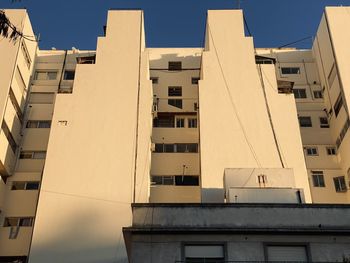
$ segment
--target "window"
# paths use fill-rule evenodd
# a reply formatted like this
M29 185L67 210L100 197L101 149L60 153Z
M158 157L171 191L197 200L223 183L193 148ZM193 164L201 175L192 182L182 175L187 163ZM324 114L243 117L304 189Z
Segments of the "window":
M174 144L155 144L155 152L160 153L197 153L198 151L198 144L196 143L178 143Z
M304 147L305 151L308 156L317 156L318 154L318 152L317 147L305 147L305 149Z
M29 69L31 65L31 61L32 62L27 48L24 39L21 44L21 47L22 53L26 62L28 69Z
M177 118L176 121L176 127L179 128L184 128L185 126L185 119L183 118Z
M327 154L328 155L336 155L336 147L328 147L326 148Z
M182 87L176 86L172 86L168 87L168 96L182 96Z
M92 55L90 56L82 56L75 58L77 59L77 63L80 64L95 64L96 56L97 55Z
M47 120L49 121L44 120L40 121L31 120L27 121L26 128L50 128L51 126L51 121Z
M197 128L197 119L195 118L189 118L188 121L188 128Z
M11 190L38 190L39 188L39 182L35 181L31 182L19 181L15 181L13 182L12 183Z
M343 105L343 101L342 96L340 93L334 105L334 109L336 117L337 117L340 111L340 110Z
M334 177L333 179L336 192L345 192L347 190L345 181L345 177L344 176L340 176L338 177Z
M53 93L34 92L33 92L30 95L29 99L29 103L34 104L51 104L54 102L55 94Z
M290 245L287 246L283 245L268 245L266 250L267 254L266 256L268 262L272 261L281 262L309 262L307 254L307 250L306 246L294 245L296 246Z
M17 148L17 144L13 137L13 136L6 123L5 120L3 120L1 128L1 130L4 134L6 137L11 148L14 154L15 153L16 153Z
M158 82L159 78L157 77L150 77L150 80L152 80L152 84L158 84Z
M305 89L293 89L294 96L296 99L307 98L306 91Z
M335 65L335 63L333 63L332 67L328 76L328 81L330 89L331 88L335 79L337 75L337 71Z
M21 151L20 154L19 158L22 159L45 159L46 157L46 152L44 151Z
M298 67L282 67L281 70L282 74L300 74L300 68Z
M172 71L182 70L182 62L180 61L169 61L168 64L168 68L171 72Z
M75 71L73 70L65 70L64 75L64 80L74 80L75 75Z
M6 217L4 223L4 227L9 227L18 226L29 227L33 225L33 222L34 218L32 217Z
M312 124L311 117L307 116L300 116L298 117L299 121L300 127L312 127Z
M34 77L35 80L56 80L57 78L57 71L36 71Z
M310 171L312 172L312 176L313 186L316 187L325 187L325 185L323 171Z
M328 119L327 117L321 117L319 118L320 122L320 128L329 128L329 124Z
M170 105L176 107L180 109L182 109L183 105L182 104L182 99L168 99L168 105Z
M174 126L174 117L172 116L162 116L158 115L158 117L153 120L153 127L160 127L173 128Z
M315 90L314 92L313 90L313 95L315 99L322 99L323 97L323 92L320 90Z
M171 185L190 186L198 186L199 184L199 177L197 176L177 175L173 175L175 176L151 176L151 185Z
M200 79L199 77L192 77L192 84L198 84L198 83Z
M184 258L186 263L221 263L225 262L225 260L224 245L206 245L202 244L204 245L185 245L184 250Z

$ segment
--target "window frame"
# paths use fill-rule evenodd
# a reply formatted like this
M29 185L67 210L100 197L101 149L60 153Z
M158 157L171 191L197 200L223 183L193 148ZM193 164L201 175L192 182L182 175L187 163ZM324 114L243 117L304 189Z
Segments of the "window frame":
M191 84L194 85L198 85L199 83L200 77L192 77L191 80Z
M338 193L342 193L347 192L347 190L348 188L346 183L345 176L335 176L337 177L333 177L333 181L335 189L336 192ZM338 188L336 182L339 183ZM343 181L345 182L341 182L341 178Z
M307 156L319 156L319 153L318 148L316 145L315 147L311 146L306 146L305 145L304 150ZM310 152L310 154L308 150L312 150L311 151L316 150L315 153L311 152Z
M224 258L222 262L224 263L228 259L227 242L208 241L195 241L191 242L185 241L187 242L181 242L181 260L184 262L186 262L185 246L222 246L223 248Z
M326 187L325 184L324 176L324 172L319 170L311 171L311 175L312 179L313 187ZM319 179L322 178L321 180ZM318 180L315 180L316 179Z
M66 69L65 71L64 69L63 80L66 80L71 81L75 79L75 70L71 69ZM66 77L69 76L69 78ZM71 74L73 75L70 75Z
M168 70L171 71L181 71L182 69L182 61L168 61Z
M312 262L311 251L310 243L304 242L263 242L264 258L266 263L267 262L271 262L268 258L268 247L271 246L282 246L286 247L295 246L304 246L306 251L307 261L305 262Z
M300 88L293 88L293 94L295 99L307 99L307 94L306 89Z
M281 74L284 75L300 75L301 73L300 67L281 67Z
M11 191L20 191L18 190L34 191L39 190L40 186L40 182L38 181L12 181L11 184ZM23 189L14 189L15 185L15 183L18 183L23 184ZM37 188L28 188L28 184L32 184L35 183L38 185Z
M320 128L328 128L330 127L328 119L328 117L320 116L322 117L319 117ZM326 120L326 122L324 122L321 120Z
M39 69L34 72L34 80L39 81L50 81L57 80L58 72L58 70L43 70ZM40 78L38 78L38 74L45 74L45 78L44 79ZM51 78L50 75L51 73L55 73L55 78Z
M152 84L158 84L159 82L159 77L150 77L150 79L152 82Z
M326 152L328 156L332 156L337 155L337 148L332 146L328 146L330 147L326 147Z
M298 116L299 126L302 128L309 128L313 127L312 123L312 119L311 116ZM305 120L307 119L311 121L308 123L306 123L302 124L302 119Z
M198 128L198 122L197 118L191 118L193 117L189 118L188 117L187 122L188 128Z
M321 90L313 90L313 98L316 99L323 99L324 98L323 95L323 91ZM320 95L315 95L318 94Z
M334 102L334 107L333 105L335 116L337 117L342 108L344 104L343 97L341 93L340 92L335 103Z

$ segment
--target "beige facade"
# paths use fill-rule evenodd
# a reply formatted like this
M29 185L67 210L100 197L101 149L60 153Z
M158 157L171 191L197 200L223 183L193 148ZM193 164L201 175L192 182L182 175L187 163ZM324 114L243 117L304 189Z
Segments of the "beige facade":
M0 173L3 179L0 183L0 257L16 257L22 260L29 256L29 262L127 262L122 229L132 223L131 203L267 203L350 203L349 184L350 151L348 102L350 102L348 48L350 35L342 29L344 24L350 24L349 8L326 8L312 50L254 48L252 37L245 37L242 12L238 10L208 11L204 48L146 48L145 43L143 12L130 10L109 10L105 36L98 38L96 51L65 50L38 50L36 42L22 39L15 43L0 41L0 55L10 63L0 63L0 107L3 126L0 135ZM33 35L27 13L22 10L5 10L12 22L20 27L26 35Z

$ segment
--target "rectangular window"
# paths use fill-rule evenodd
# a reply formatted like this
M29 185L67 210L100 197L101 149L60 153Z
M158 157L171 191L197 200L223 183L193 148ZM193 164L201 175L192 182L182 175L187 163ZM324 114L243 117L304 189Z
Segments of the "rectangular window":
M89 56L81 56L76 58L77 62L77 64L95 64L96 59L96 55L93 55Z
M199 177L197 176L177 175L173 175L175 176L151 176L151 185L170 185L189 186L198 186L199 184Z
M323 92L320 90L317 90L313 91L314 100L315 99L322 99L323 97Z
M306 91L305 89L293 89L294 97L297 99L307 98Z
M307 155L310 156L316 156L318 155L318 151L317 147L306 147L304 148Z
M343 101L341 93L340 93L334 105L334 110L336 117L337 117L339 113L341 108L343 105Z
M158 84L158 82L159 78L157 77L150 77L150 80L152 80L152 84Z
M176 121L176 127L179 128L184 128L185 126L185 119L183 118L177 118Z
M4 227L13 227L18 226L29 227L33 225L33 222L34 218L32 217L6 217L4 223Z
M188 121L188 128L197 128L197 118L189 118Z
M12 183L11 190L38 190L39 188L39 182L35 181L31 182L19 181L13 181Z
M49 120L39 120L41 121L37 120L38 121L34 120L28 120L26 126L26 128L50 128L51 126L51 121Z
M175 71L182 70L182 62L180 61L169 61L168 64L168 69L171 71Z
M298 245L293 246L287 245L289 246L281 245L269 245L266 250L267 254L267 261L270 262L274 261L277 262L309 262L307 254L307 250L306 246L302 246Z
M174 117L172 116L162 116L158 115L158 117L153 120L153 127L158 127L173 128L174 126Z
M13 136L6 123L5 120L3 120L1 130L2 128L2 131L6 137L11 148L14 154L15 153L16 153L17 148L17 144L13 137Z
M313 185L315 187L325 187L325 185L323 171L312 171L312 175Z
M337 75L337 71L335 65L335 63L333 63L332 67L328 76L328 81L330 89L331 88L335 79Z
M300 68L298 67L282 67L281 70L282 74L300 74Z
M65 70L64 75L64 80L74 80L75 76L75 71L73 70Z
M199 77L192 77L192 82L190 83L194 84L198 84L200 79Z
M160 153L197 153L198 151L198 144L196 143L178 143L174 144L155 144L155 152Z
M21 151L20 154L19 158L22 159L45 159L46 157L46 152L44 151Z
M319 117L320 123L320 128L329 128L329 124L328 119L327 117Z
M169 86L168 89L168 94L169 98L171 96L182 96L182 87L178 86Z
M310 116L300 116L298 117L299 121L300 127L312 127L312 123L311 118Z
M336 192L343 192L347 191L345 180L345 177L344 176L340 176L338 177L334 177L333 179Z
M32 104L51 104L53 103L55 98L55 94L53 93L34 92L31 92L29 98L29 103Z
M184 258L186 263L201 263L199 262L208 263L221 263L225 262L225 258L224 247L223 245L206 245L203 244L199 245L185 245L184 250Z
M31 60L27 47L24 40L23 40L21 44L21 47L22 53L26 62L28 69L30 68L32 60L31 62Z
M34 80L56 80L57 78L57 71L43 71L39 70L41 71L36 71L34 76Z
M175 107L181 109L183 108L182 99L168 99L168 105L174 106Z
M327 154L328 155L336 155L336 147L328 147L326 148Z

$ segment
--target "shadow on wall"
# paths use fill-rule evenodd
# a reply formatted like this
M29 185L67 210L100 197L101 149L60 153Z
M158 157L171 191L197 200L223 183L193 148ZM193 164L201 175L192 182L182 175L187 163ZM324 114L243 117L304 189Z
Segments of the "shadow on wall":
M175 53L163 54L153 53L151 48L150 51L150 69L168 69L168 62L171 61L181 61L182 63L182 68L185 69L191 68L192 69L199 69L201 65L201 52L199 47L197 52L192 55L180 56L179 55L180 52L181 54L181 49L179 49L179 53ZM186 51L186 48L182 49ZM194 48L192 49L196 49L198 48Z
M52 221L52 228L57 228L53 233L49 233L49 237L45 237L42 231L39 235L36 231L36 237L34 237L29 258L29 263L51 262L52 263L97 263L128 263L121 226L110 229L102 226L100 230L96 230L96 221L103 222L103 219L93 211L85 211L79 213L78 217L71 216L65 223L61 222L61 225L55 225ZM114 241L111 237L111 232L115 232Z

